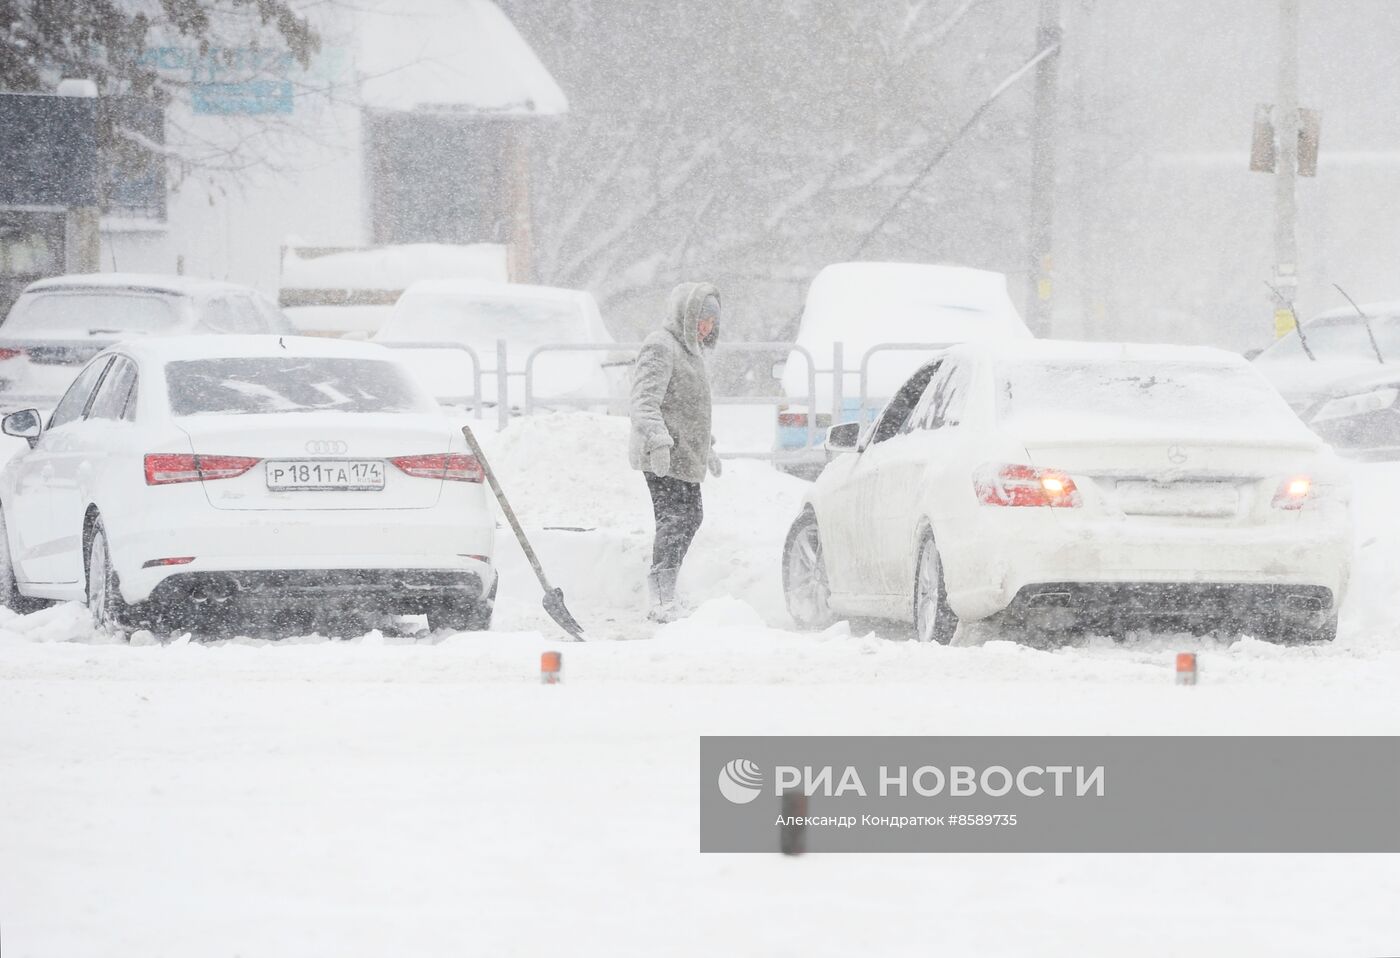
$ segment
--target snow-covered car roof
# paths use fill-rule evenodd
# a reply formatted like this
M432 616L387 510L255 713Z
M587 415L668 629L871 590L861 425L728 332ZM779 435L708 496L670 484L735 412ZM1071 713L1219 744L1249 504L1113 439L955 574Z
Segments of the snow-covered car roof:
M109 348L142 360L161 363L188 359L282 357L290 355L324 358L358 358L384 360L396 360L394 351L372 343L320 337L212 334L145 338L121 342Z
M992 361L1034 361L1038 360L1100 362L1124 361L1133 362L1187 363L1228 367L1247 367L1250 363L1239 354L1215 347L1156 344L1085 342L1053 340L1017 340L998 343L963 343L948 350L949 356L965 356Z
M1360 304L1360 310L1368 319L1389 318L1400 317L1400 300L1393 300ZM1308 320L1307 324L1320 321L1334 321L1340 319L1351 319L1359 322L1361 318L1354 307L1348 305L1319 313Z
M521 342L536 341L542 333L546 338L611 342L593 294L585 290L464 278L422 280L407 287L374 337L379 340L398 341L423 339L421 320L438 306L455 301L484 314L493 312L485 306L518 307L507 326L482 337L482 341L492 343L498 338ZM464 313L457 322L434 331L433 337L462 340L464 329L480 332L489 327L484 315L476 320Z
M133 290L162 293L179 296L205 297L218 293L255 293L251 287L229 282L173 275L130 273L95 273L91 274L72 274L39 280L26 286L25 293L59 290Z
M403 298L425 295L440 296L487 296L505 298L530 299L572 303L589 301L593 297L585 291L566 288L461 278L418 281L404 291Z
M843 340L849 356L882 341L935 342L963 342L981 338L1000 340L1030 335L1009 297L1004 274L962 266L889 262L852 262L827 265L817 274L806 296L797 342L810 349Z

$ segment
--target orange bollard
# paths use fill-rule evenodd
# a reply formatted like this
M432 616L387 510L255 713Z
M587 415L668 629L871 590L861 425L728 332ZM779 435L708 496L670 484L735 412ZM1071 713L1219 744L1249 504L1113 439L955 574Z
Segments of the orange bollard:
M1176 655L1176 685L1197 685L1197 663L1195 653L1183 652Z
M562 676L562 653L555 651L542 652L540 665L541 671L541 680L543 684L560 684Z

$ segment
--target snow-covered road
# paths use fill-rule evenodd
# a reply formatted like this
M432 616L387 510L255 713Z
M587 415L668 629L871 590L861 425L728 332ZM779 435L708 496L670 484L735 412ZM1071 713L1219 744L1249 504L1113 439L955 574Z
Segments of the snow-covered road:
M1400 857L1380 855L920 855L855 856L698 855L698 736L708 734L1400 734L1400 617L1393 610L1400 512L1390 501L1400 467L1358 468L1358 572L1335 646L1304 648L1162 636L1044 650L996 640L947 648L909 643L892 628L873 635L841 625L815 637L787 631L777 590L777 553L802 485L754 463L733 463L706 491L707 520L683 584L701 607L688 619L655 631L638 622L650 516L642 483L599 462L600 429L541 419L494 438L493 457L575 611L595 635L587 645L563 645L548 626L517 550L503 547L504 588L493 633L298 638L132 646L95 642L78 607L64 606L20 618L0 609L0 950L14 956L665 954L1236 954L1379 954L1400 948ZM1172 653L1183 648L1200 652L1201 686L1172 685ZM539 652L564 649L564 685L538 684Z

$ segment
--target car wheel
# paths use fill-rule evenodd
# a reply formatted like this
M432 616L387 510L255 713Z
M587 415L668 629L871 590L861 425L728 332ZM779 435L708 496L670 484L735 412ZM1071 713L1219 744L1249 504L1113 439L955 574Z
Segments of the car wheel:
M19 590L12 563L5 524L2 510L0 510L0 604L19 614L26 614L46 608L53 604L50 600L31 598L23 595Z
M87 603L95 630L119 638L126 637L129 609L121 596L116 572L110 561L110 557L104 530L99 522L93 529L88 554L87 589Z
M788 611L799 628L811 630L825 628L836 619L830 605L830 589L825 566L818 524L814 513L807 509L793 524L786 540L783 561L783 586Z
M958 621L947 600L941 561L932 533L925 533L920 545L917 557L913 595L913 612L915 636L918 641L948 644L957 628Z
M494 583L489 593L483 598L469 600L456 597L444 599L437 609L428 615L429 627L434 630L444 628L456 632L489 630L492 622L497 587Z

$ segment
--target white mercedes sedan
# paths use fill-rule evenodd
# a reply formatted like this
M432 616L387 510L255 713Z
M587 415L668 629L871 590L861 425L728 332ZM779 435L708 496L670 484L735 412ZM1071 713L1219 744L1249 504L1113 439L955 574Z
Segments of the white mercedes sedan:
M459 629L488 628L496 589L494 519L478 461L466 451L463 435L388 350L371 344L295 336L181 336L120 344L101 352L82 369L45 424L35 410L16 411L3 419L3 432L29 441L0 471L0 602L21 609L48 600L85 600L98 626L110 630L195 626L245 611L299 620L338 612L428 614L430 625Z
M1050 630L1091 629L1121 636L1134 627L1241 630L1277 641L1324 641L1336 637L1337 611L1349 579L1352 531L1349 478L1334 452L1302 424L1271 385L1243 357L1207 348L1038 341L953 347L910 378L863 435L855 422L831 428L827 446L839 454L812 487L784 545L783 578L789 611L800 626L818 628L843 615L912 620L919 639L949 642L959 620L997 620Z

